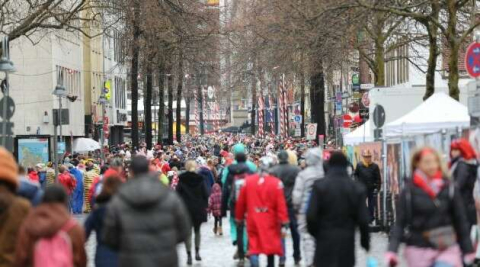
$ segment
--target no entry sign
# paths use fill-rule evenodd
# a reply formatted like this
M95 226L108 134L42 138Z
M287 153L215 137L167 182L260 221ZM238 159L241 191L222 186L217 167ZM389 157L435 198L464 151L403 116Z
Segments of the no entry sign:
M480 77L480 43L476 42L473 42L468 48L466 54L465 65L466 63L466 69L468 73L472 78L476 78Z
M345 114L344 116L343 114L343 127L345 128L349 128L351 125L353 121L352 115L351 117L349 114Z
M311 123L307 125L307 132L306 136L307 140L315 140L316 136L317 128L317 124L315 123Z

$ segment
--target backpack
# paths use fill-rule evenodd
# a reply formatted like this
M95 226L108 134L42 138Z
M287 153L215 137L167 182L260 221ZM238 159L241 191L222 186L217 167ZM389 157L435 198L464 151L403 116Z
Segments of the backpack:
M33 267L73 267L73 251L72 242L67 232L77 225L77 222L71 217L65 224L58 232L51 237L46 238L42 238L36 242L34 249L34 260Z

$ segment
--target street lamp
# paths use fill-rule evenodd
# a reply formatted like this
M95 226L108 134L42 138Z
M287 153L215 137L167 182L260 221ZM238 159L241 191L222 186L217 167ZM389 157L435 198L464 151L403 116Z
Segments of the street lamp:
M98 103L100 103L102 108L102 120L101 139L101 158L103 162L104 160L104 152L103 147L105 140L105 129L104 131L105 123L105 106L108 102L108 101L105 95L105 90L103 90L99 98Z
M2 55L0 59L0 71L5 73L5 78L3 82L2 81L2 85L4 92L4 97L2 113L3 122L2 127L2 140L1 145L7 148L7 124L9 124L8 104L9 94L9 73L12 73L16 71L13 63L10 59L9 46L9 41L8 37L4 37L2 43ZM11 148L12 143L10 141L8 145Z
M54 118L54 149L53 158L55 174L55 182L58 182L58 148L57 129L57 125L60 126L60 140L61 142L62 122L62 113L61 115L62 105L61 98L62 96L66 96L66 90L64 86L63 85L63 79L61 72L60 72L58 76L57 83L56 87L52 93L52 95L57 96L59 101L59 109L56 118Z

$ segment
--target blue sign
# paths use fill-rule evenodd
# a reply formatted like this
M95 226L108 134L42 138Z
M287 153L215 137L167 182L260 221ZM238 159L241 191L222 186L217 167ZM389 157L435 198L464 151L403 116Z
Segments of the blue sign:
M472 78L476 78L480 77L480 43L474 42L468 48L466 54L465 65L466 63L466 69L468 73Z
M65 142L58 142L57 153L58 154L64 154L66 150L66 146Z
M294 121L298 123L300 123L302 119L302 116L300 115L295 115L294 117Z

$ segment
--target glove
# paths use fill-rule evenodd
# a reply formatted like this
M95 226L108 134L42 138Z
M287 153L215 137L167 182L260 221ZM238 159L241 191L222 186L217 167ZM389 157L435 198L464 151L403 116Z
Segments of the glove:
M393 267L397 265L398 263L398 258L396 253L392 252L389 252L385 253L385 265L391 267Z

